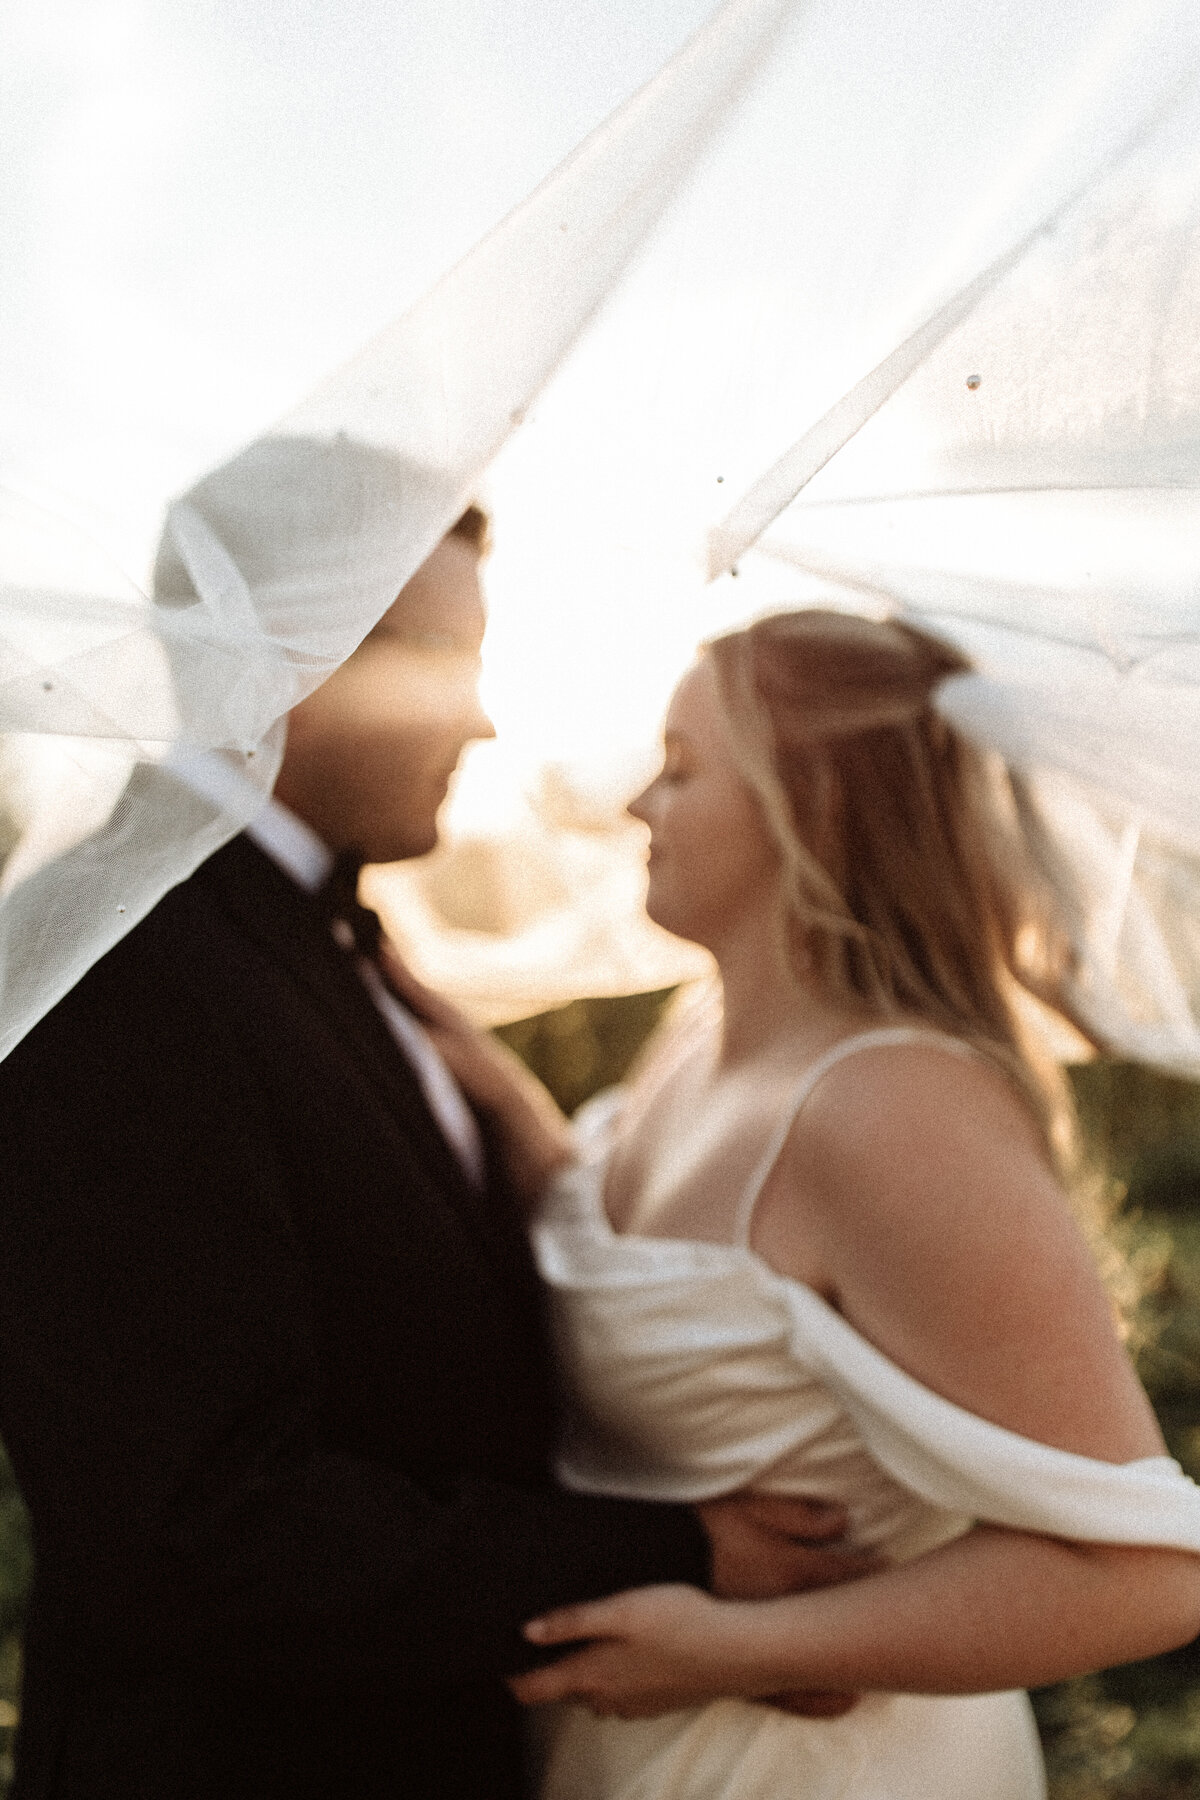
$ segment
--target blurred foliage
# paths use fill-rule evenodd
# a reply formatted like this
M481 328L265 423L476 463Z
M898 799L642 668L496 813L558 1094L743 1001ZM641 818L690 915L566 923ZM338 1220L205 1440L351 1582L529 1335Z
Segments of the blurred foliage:
M513 1048L546 1085L568 1115L599 1091L620 1081L659 1020L674 989L632 996L585 1000L499 1028L495 1034Z
M1119 1200L1110 1229L1139 1289L1134 1354L1173 1455L1200 1480L1200 1087L1127 1063L1097 1062L1070 1070L1089 1159ZM1050 1800L1200 1800L1200 1641L1171 1654L1042 1690L1033 1696L1050 1774ZM620 1080L671 998L668 991L625 998L584 1001L501 1028L498 1033L539 1074L568 1113L596 1092ZM7 1793L20 1673L20 1621L32 1565L30 1535L10 1465L0 1449L0 1800Z
M1200 1085L1127 1062L1099 1060L1069 1070L1085 1141L1099 1163L1126 1191L1128 1208L1200 1214Z
M1133 1347L1139 1373L1152 1400L1170 1450L1190 1474L1200 1480L1200 1086L1127 1063L1099 1061L1070 1070L1085 1143L1093 1163L1104 1170L1123 1200L1111 1230L1140 1290ZM1200 1640L1176 1652L1041 1691L1033 1697L1050 1770L1052 1800L1196 1800L1200 1795Z

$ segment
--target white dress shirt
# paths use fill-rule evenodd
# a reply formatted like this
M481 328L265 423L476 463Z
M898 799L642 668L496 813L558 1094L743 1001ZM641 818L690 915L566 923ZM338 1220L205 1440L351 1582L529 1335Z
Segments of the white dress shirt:
M484 1184L485 1158L479 1126L450 1070L420 1022L388 989L376 964L366 957L358 958L358 972L387 1027L413 1069L440 1129L476 1187ZM317 833L289 809L272 796L246 828L246 835L305 891L313 893L321 887L331 872L336 858Z

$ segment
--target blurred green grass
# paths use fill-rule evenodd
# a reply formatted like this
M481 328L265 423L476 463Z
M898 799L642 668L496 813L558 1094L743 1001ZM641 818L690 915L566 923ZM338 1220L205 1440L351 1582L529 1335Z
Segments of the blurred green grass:
M1200 1480L1200 1086L1120 1062L1097 1062L1070 1070L1089 1159L1118 1203L1111 1230L1142 1291L1135 1319L1135 1357L1172 1453ZM1043 1690L1033 1696L1050 1774L1051 1800L1200 1800L1200 1641L1172 1654ZM569 1113L594 1093L620 1080L671 997L668 992L580 1002L503 1028L498 1033L538 1073ZM20 1676L20 1621L33 1563L28 1525L9 1463L0 1449L0 1800L8 1791Z

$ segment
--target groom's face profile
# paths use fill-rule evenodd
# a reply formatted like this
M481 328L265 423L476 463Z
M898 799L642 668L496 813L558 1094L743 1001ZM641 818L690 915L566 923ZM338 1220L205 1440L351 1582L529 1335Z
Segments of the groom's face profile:
M275 792L335 850L356 849L374 863L427 854L437 843L437 815L464 747L472 740L495 735L477 694L485 616L476 546L451 533L437 547L352 657L290 715L287 748Z

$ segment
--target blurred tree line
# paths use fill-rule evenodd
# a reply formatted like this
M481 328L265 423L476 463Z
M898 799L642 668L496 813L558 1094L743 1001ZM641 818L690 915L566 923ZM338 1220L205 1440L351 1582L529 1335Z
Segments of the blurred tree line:
M1088 1158L1112 1200L1110 1233L1137 1287L1132 1348L1172 1454L1200 1480L1200 1086L1129 1064L1101 1061L1071 1069ZM1200 1795L1200 1640L1169 1655L1040 1691L1034 1698L1050 1771L1052 1800L1197 1800ZM533 1067L568 1112L622 1076L662 1013L670 992L584 1001L500 1029L500 1036ZM33 1564L28 1524L9 1465L0 1450L0 1800L9 1787L11 1742L19 1704L21 1615Z

